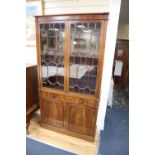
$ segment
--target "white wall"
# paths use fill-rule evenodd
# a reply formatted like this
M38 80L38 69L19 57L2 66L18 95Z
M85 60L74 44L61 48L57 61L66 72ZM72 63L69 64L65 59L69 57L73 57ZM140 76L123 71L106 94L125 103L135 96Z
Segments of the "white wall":
M44 0L44 13L47 14L53 14L70 13L83 13L104 12L108 11L108 8L109 0Z
M102 86L102 90L101 99L99 107L97 122L97 128L101 130L105 129L104 128L104 122L107 104L110 82L111 82L112 68L114 55L116 40L118 24L121 1L122 0L44 0L44 14L51 14L70 13L91 13L108 12L110 13L108 25L107 30L106 44L105 51L104 64L103 71ZM28 58L31 55L29 54ZM35 57L33 53L33 57ZM36 60L33 61L36 62Z
M26 63L35 64L37 64L37 57L36 53L37 53L35 45L34 47L26 47Z
M98 129L103 130L104 128L104 123L106 110L109 93L110 83L111 83L112 71L113 62L115 49L117 33L119 17L120 8L121 4L121 0L110 0L109 3L109 10L110 14L109 21L107 29L107 33L105 50L104 63L103 71L102 84L101 86L102 90L100 103L99 108L97 121L97 125Z

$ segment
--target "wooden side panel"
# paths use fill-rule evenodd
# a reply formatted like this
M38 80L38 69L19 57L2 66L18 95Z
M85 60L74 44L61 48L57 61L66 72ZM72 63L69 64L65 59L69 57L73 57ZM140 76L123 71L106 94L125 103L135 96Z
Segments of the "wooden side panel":
M28 108L33 105L33 104L38 103L39 99L38 92L38 87L37 72L37 66L30 66L26 68L26 108Z
M94 109L89 108L81 106L75 106L71 104L70 103L67 107L68 119L68 129L75 132L84 134L89 135L95 135L96 123L96 119L97 111Z
M41 115L42 119L41 117L42 122L48 124L48 125L52 125L58 127L63 127L64 125L64 104L60 102L47 100L45 99L41 99L40 103L41 105Z

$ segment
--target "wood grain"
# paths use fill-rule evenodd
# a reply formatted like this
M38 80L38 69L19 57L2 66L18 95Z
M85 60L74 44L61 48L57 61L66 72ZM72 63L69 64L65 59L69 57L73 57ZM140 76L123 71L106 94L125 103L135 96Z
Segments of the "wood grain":
M87 135L91 135L93 136L95 135L96 123L96 116L97 110L95 109L85 107L81 106L76 106L73 104L69 104L67 105L68 121L68 129L75 132L80 133Z
M38 66L34 65L27 64L26 71L26 127L28 132L28 127L30 122L31 116L31 115L35 110L39 108L39 102L38 87L37 72L37 67Z
M80 94L73 95L71 94L58 92L52 91L48 92L50 91L41 90L43 91L40 91L40 98L47 98L52 100L56 100L64 102L68 102L73 103L79 105L81 105L91 107L97 108L98 106L98 99L92 97L92 98L84 96L78 95Z
M68 59L68 40L69 36L68 38L69 34L69 24L67 23L65 23L65 37L66 35L65 40L65 45L64 49L65 59L65 78L64 76L65 80L64 91L67 92L68 92L68 73L69 75L68 70L68 66L67 68L69 60Z
M53 21L69 21L74 20L72 21L81 20L95 20L93 19L98 20L107 20L108 18L108 13L101 14L100 12L100 14L96 13L97 14L69 14L55 15L51 16L53 15L36 16L35 15L36 21L36 22L41 23L45 23Z
M41 99L40 102L41 107L42 111L41 119L43 123L47 123L46 124L58 127L63 127L64 125L64 104L61 102L45 99Z
M27 65L26 70L26 108L28 108L34 104L34 103L38 103L39 99L38 92L37 73L37 66L35 65Z
M99 57L99 61L97 73L97 78L96 82L97 80L96 89L96 97L98 98L100 95L101 84L102 76L103 69L104 59L105 43L106 39L107 23L107 21L102 21L100 36L100 42Z
M98 107L100 96L100 91L103 67L104 51L106 34L106 30L108 15L107 13L103 14L104 13L97 13L95 14L70 14L43 16L36 16L36 23L37 35L36 33L37 39L37 46L38 70L39 90L39 94L41 105L41 125L46 128L59 132L69 135L81 138L86 140L93 141L95 137L96 131L96 121L97 117ZM83 94L83 93L70 92L69 89L70 54L71 48L71 23L76 22L101 22L100 40L99 43L100 44L99 51L99 58L97 74L96 87L96 94L94 95ZM64 65L65 69L64 76L64 90L61 90L44 87L42 85L41 64L40 31L40 27L39 27L41 23L65 23L65 33L64 56Z

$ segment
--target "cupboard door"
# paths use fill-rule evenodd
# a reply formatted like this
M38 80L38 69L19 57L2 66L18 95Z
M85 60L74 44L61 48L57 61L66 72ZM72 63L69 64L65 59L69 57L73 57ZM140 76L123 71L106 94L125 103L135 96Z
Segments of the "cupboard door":
M71 23L70 47L70 62L69 91L87 94L95 95L96 91L96 86L97 72L99 63L98 62L99 58L100 44L100 38L101 22L85 22L83 21L79 23Z
M64 90L64 45L65 27L65 23L47 23L43 24L40 24L40 41L41 59L41 72L42 86L45 87L62 90Z
M97 110L92 108L89 108L81 106L68 105L67 107L68 119L68 129L75 132L84 134L89 135L95 135L96 123Z
M51 101L43 99L41 99L41 112L42 122L47 124L50 125L58 127L63 127L64 125L64 104L61 102L55 101Z

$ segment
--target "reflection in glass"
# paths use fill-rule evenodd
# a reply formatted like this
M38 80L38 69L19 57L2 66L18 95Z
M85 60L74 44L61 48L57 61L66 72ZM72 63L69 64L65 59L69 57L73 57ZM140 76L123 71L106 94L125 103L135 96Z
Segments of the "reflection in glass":
M75 24L71 24L71 44L70 63L70 70L69 89L71 91L81 93L90 94L94 95L95 94L96 82L97 70L98 62L99 44L99 40L101 23L73 23Z
M64 30L65 26L64 23L55 23L51 24L40 24L40 28L41 44L41 56L42 74L42 85L45 87L53 88L58 89L64 89Z

